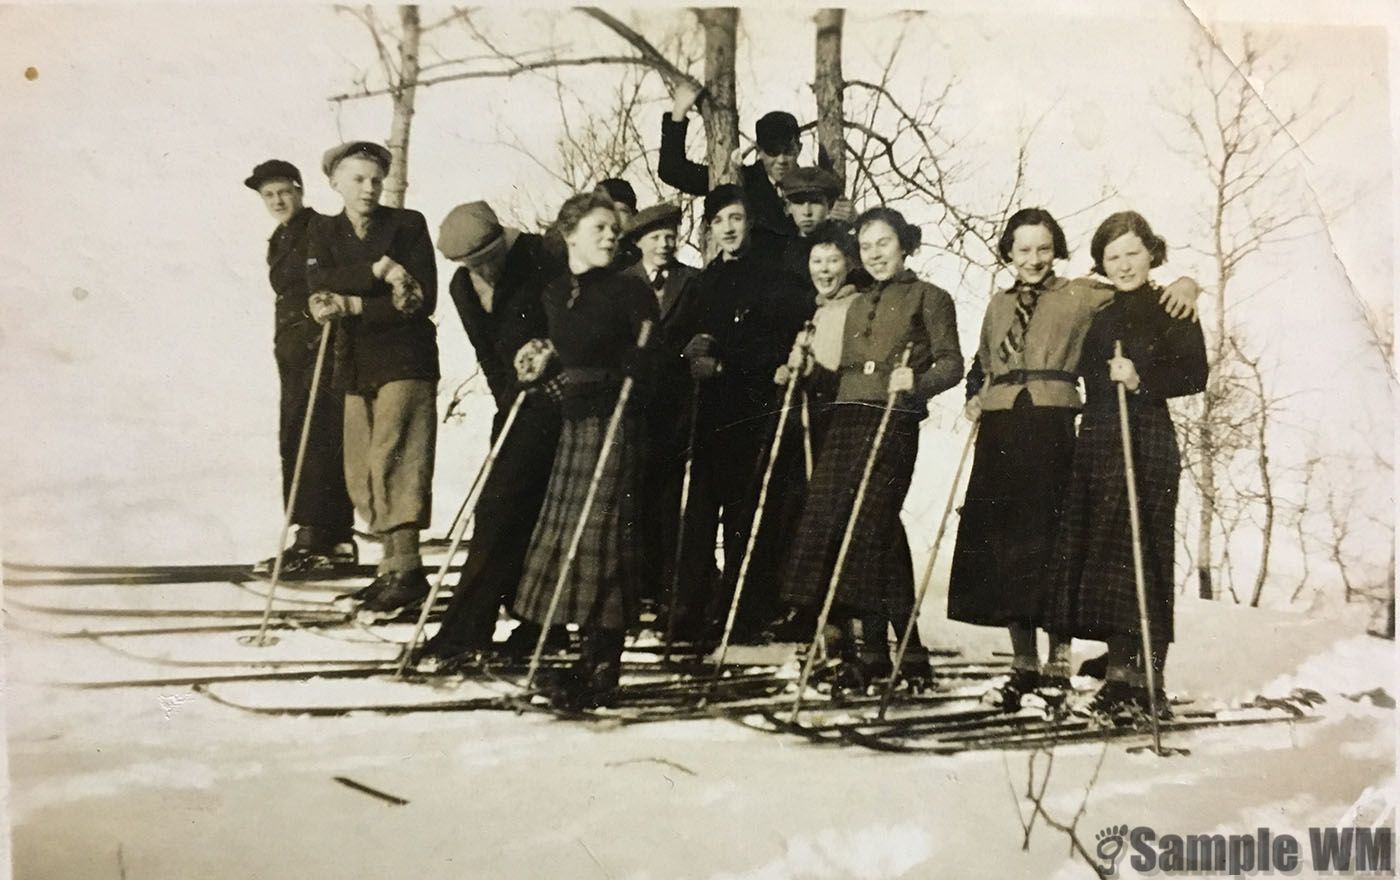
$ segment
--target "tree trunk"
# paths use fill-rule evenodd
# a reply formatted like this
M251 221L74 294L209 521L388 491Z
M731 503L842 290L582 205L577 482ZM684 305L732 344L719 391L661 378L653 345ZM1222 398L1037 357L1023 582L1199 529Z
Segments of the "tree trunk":
M414 5L399 6L402 33L399 45L400 74L393 92L393 118L387 145L392 156L391 166L385 181L381 201L388 206L402 209L408 184L407 168L410 137L419 69L419 48L421 29L418 6Z
M724 183L737 183L737 167L733 157L739 145L735 72L735 62L739 11L735 8L702 8L695 11L705 35L705 53L704 70L706 94L700 108L705 127L707 145L706 152L711 187Z
M1261 557L1253 589L1250 605L1255 608L1259 605L1269 570L1272 539L1275 516L1275 505L1269 463L1267 442L1268 412L1262 376L1258 376L1257 386L1259 390L1261 410L1257 435L1259 446L1257 452L1257 462L1261 483L1262 501L1265 512L1262 539Z
M1224 235L1227 158L1222 163L1215 181L1217 202L1212 225L1214 250L1217 262L1216 309L1215 338L1212 342L1213 370L1203 398L1200 430L1201 476L1199 488L1202 497L1199 524L1197 564L1199 587L1198 594L1201 599L1214 599L1217 594L1211 576L1212 552L1212 534L1217 496L1217 483L1215 473L1216 452L1214 422L1218 415L1219 386L1218 371L1223 364L1227 341L1225 308L1227 288L1230 270L1226 263Z
M845 180L844 100L844 81L842 65L843 9L820 9L815 16L816 32L814 89L817 111L817 132L821 158L819 162Z

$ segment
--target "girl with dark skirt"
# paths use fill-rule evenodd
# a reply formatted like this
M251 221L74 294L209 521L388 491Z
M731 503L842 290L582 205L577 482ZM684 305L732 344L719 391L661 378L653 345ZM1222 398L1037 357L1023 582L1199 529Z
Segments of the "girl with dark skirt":
M1008 628L1013 651L1012 672L1007 681L988 694L990 700L1014 712L1025 694L1037 692L1051 701L1064 696L1070 683L1070 639L1051 638L1048 663L1041 667L1036 638L1046 593L1047 573L1071 469L1080 401L1077 370L1081 348L1094 314L1112 301L1113 287L1091 278L1070 280L1054 274L1054 261L1069 257L1064 232L1047 210L1028 207L1012 215L997 245L1000 258L1015 271L1016 284L989 300L968 385L967 417L979 424L972 469L961 512L949 583L948 616L955 621ZM1188 278L1172 284L1179 296L1165 298L1173 312L1189 313L1197 286Z
M920 232L893 209L881 207L864 212L855 223L862 263L872 282L852 299L844 318L837 393L831 425L817 461L784 586L784 599L798 607L819 608L824 601L860 482L889 393L897 394L837 586L831 620L842 632L834 685L861 690L875 678L891 675L889 624L901 627L914 611L912 560L900 512L911 482L918 448L919 423L927 414L927 400L956 384L963 373L954 306L950 294L922 280L904 266L907 257L920 243ZM926 684L930 675L927 652L914 647L900 672L914 687ZM899 365L908 346L913 346L908 366Z
M1149 702L1144 663L1152 661L1160 690L1167 647L1173 639L1175 517L1180 475L1180 455L1167 399L1202 392L1209 372L1203 335L1198 322L1171 318L1160 302L1149 271L1165 261L1166 247L1139 213L1124 212L1110 216L1095 232L1091 245L1095 271L1107 277L1117 291L1111 303L1095 315L1084 341L1080 369L1086 385L1086 404L1054 552L1043 625L1061 639L1078 638L1106 641L1109 649L1106 682L1090 705L1093 710L1107 714L1148 709ZM1132 438L1152 657L1141 657L1142 642L1116 385L1126 389L1127 413ZM1166 699L1158 699L1159 711L1168 711ZM1115 344L1122 343L1122 356L1115 356Z
M636 382L608 456L553 623L575 622L581 630L580 660L550 685L561 705L584 708L610 704L618 684L625 631L636 615L640 584L638 493L646 441L643 420L646 385L654 366L636 344L644 323L659 320L656 297L645 280L612 267L619 238L617 215L610 199L592 193L573 196L562 206L556 225L568 247L569 274L548 285L543 294L552 358L544 373L528 357L516 359L520 378L561 401L562 429L545 501L533 534L514 611L521 618L543 625L604 444L606 429L627 375Z

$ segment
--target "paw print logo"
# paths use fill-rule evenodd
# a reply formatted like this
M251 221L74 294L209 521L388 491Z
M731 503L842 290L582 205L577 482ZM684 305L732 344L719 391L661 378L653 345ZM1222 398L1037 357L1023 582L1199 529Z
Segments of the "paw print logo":
M1096 853L1101 861L1101 870L1102 876L1109 877L1117 876L1117 863L1125 849L1126 837L1130 828L1125 824L1108 826L1096 833Z

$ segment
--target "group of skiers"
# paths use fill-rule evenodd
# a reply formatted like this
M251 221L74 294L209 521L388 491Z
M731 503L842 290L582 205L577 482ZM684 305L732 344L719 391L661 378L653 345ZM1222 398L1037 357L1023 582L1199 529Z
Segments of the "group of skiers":
M1096 279L1058 277L1053 264L1068 257L1064 234L1050 213L1034 207L1011 215L998 249L1016 282L989 302L972 368L965 373L952 297L907 267L921 231L888 205L855 212L834 172L797 165L799 125L791 113L769 112L756 125L757 160L740 168L739 183L709 187L709 169L685 159L686 116L696 97L685 91L662 121L660 179L703 200L703 221L713 257L698 271L676 260L683 210L668 202L638 210L632 187L617 178L566 199L550 231L539 234L504 225L482 200L456 206L440 223L435 248L458 267L448 289L495 402L492 462L480 487L466 559L441 625L418 653L420 666L442 668L486 652L520 658L577 624L580 659L548 685L567 706L607 705L618 684L625 635L648 605L671 640L701 645L776 640L814 643L823 619L832 686L856 689L895 675L914 689L931 684L929 655L916 637L894 669L890 643L917 615L911 549L900 515L913 476L928 400L964 381L977 438L949 581L949 617L1010 630L1013 674L992 696L1010 710L1031 692L1052 698L1068 686L1071 637L1108 642L1107 681L1095 700L1107 711L1148 704L1146 664L1159 673L1172 637L1173 525L1180 464L1166 399L1202 390L1207 367L1190 278L1162 290L1149 279L1166 247L1138 213L1108 217L1091 240ZM280 564L283 574L309 576L355 559L352 507L385 548L375 580L348 600L381 617L420 607L429 592L418 542L429 522L437 419L436 264L428 225L420 213L378 204L391 156L382 145L358 140L328 149L321 166L345 210L323 217L303 205L300 172L280 159L261 163L247 180L278 222L267 253L276 306L284 492L297 533ZM1143 657L1118 412L1120 388L1133 437L1152 651ZM521 621L504 643L492 640L502 608ZM1050 633L1050 657L1040 663L1036 630ZM299 444L306 448L297 492L291 492ZM320 351L329 380L312 382ZM1081 377L1088 393L1077 434Z

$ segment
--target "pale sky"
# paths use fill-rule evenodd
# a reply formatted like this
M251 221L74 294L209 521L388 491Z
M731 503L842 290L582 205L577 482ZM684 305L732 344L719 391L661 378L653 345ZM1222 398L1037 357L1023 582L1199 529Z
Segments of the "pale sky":
M372 48L361 25L321 4L0 6L0 136L12 171L0 178L0 202L10 210L0 291L0 369L11 399L5 431L7 485L27 492L158 472L199 473L204 441L247 444L266 459L251 492L275 480L276 377L271 358L271 302L262 258L271 221L241 181L255 163L275 155L297 163L307 180L309 204L329 212L339 209L317 168L322 150L344 138L384 139L390 112L384 97L332 109L325 97L349 89L355 70L373 64ZM974 205L1000 194L1019 131L1037 119L1026 199L1064 215L1094 200L1106 183L1119 187L1120 199L1066 223L1074 254L1065 272L1086 271L1088 235L1106 213L1130 206L1145 213L1173 245L1198 238L1193 219L1205 192L1197 172L1171 154L1172 123L1157 104L1182 93L1196 19L1176 0L1134 4L1132 14L1109 2L988 4L956 0L915 19L867 9L847 15L845 61L847 78L870 78L902 27L906 44L893 85L911 95L957 77L944 123L962 142L960 157L974 172L958 193ZM1308 392L1307 419L1356 426L1370 443L1389 438L1391 392L1378 358L1365 347L1350 286L1375 307L1388 307L1393 290L1394 185L1391 139L1393 45L1388 45L1382 4L1192 4L1209 20L1253 20L1295 59L1267 96L1281 107L1303 100L1320 84L1322 105L1344 108L1309 149L1301 167L1324 201L1349 207L1313 235L1263 258L1240 282L1263 290L1240 312L1289 393ZM499 142L510 131L541 161L550 162L559 128L551 84L537 77L444 85L420 91L412 144L408 201L434 228L456 203L486 197L506 216L532 222L564 195L525 155ZM811 6L745 8L739 56L741 127L748 132L759 112L784 106L811 120ZM625 48L585 18L565 11L518 13L514 4L484 18L503 45L528 48L552 28L577 53ZM985 285L960 279L951 261L924 258L923 271L958 296L965 350L979 326ZM469 347L449 304L438 312L445 379L461 379L472 369ZM569 85L582 95L616 81L616 68L567 73ZM1208 264L1179 249L1162 273L1208 276ZM663 9L637 21L655 38L686 13ZM1257 20L1261 9L1280 19L1331 23L1278 27ZM655 139L662 102L648 107L641 127Z

